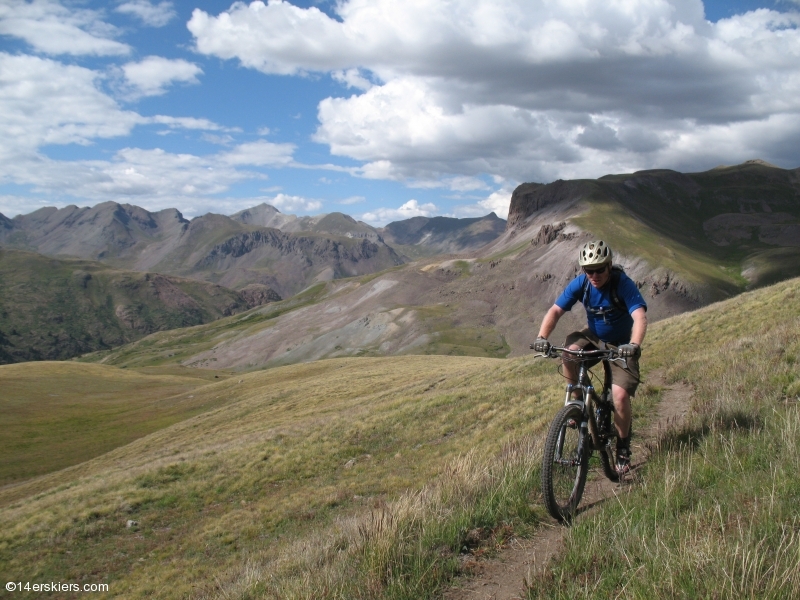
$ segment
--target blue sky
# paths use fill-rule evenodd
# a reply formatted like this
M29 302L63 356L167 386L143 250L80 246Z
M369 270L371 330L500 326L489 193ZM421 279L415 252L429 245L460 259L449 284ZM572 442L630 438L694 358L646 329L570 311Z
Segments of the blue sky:
M343 211L374 225L418 215L481 216L493 210L505 218L511 191L521 182L590 177L649 168L697 171L758 157L788 169L800 165L800 0L711 2L696 0L630 0L602 3L585 0L358 0L237 3L154 0L0 0L0 212L10 217L45 206L92 205L106 201L135 204L153 211L174 206L190 218L210 211L229 214L264 201L294 215Z

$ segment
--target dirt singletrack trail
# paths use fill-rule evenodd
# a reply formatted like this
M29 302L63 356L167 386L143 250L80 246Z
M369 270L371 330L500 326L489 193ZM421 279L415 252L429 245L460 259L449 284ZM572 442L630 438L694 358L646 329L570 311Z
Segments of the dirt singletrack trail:
M514 539L493 558L479 561L472 567L473 576L459 580L443 594L443 600L521 600L526 597L525 582L531 581L546 568L549 563L562 549L566 528L554 520L543 523L531 539ZM641 468L646 462L653 444L668 429L680 425L688 412L693 392L692 386L685 382L665 384L662 371L657 371L649 374L648 378L650 385L662 388L662 398L656 409L656 418L632 439L633 463L631 472L625 481L635 481ZM607 499L631 489L628 483L616 484L604 477L599 467L594 474L590 472L576 520L599 509Z

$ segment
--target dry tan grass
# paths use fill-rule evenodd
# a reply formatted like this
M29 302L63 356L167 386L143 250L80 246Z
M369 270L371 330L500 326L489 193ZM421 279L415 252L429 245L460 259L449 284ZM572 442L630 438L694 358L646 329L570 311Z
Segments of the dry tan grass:
M39 479L24 502L8 503L0 515L2 558L16 578L33 570L42 577L64 577L61 556L70 551L76 560L70 572L98 572L111 579L114 596L154 592L166 596L213 592L213 578L243 587L255 568L263 575L295 554L285 544L304 544L324 554L323 545L305 539L374 510L406 515L421 499L413 493L401 500L404 490L419 490L468 448L471 462L487 460L517 436L541 430L559 400L560 379L549 365L533 365L529 359L510 361L471 358L410 356L390 359L338 359L247 374L196 389L171 401L208 402L226 400L225 405L166 428L87 462ZM287 570L296 577L304 570L289 560ZM126 529L128 519L139 520L138 528ZM15 489L17 495L26 491L25 483ZM146 567L147 577L141 578L140 567Z

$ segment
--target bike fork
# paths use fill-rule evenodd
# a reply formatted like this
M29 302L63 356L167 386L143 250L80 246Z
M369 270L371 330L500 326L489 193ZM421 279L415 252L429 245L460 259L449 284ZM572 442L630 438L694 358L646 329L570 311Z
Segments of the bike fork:
M585 419L583 419L580 425L580 429L577 452L578 460L580 460L583 455L585 451L585 447L586 441L589 437L588 430L588 421Z

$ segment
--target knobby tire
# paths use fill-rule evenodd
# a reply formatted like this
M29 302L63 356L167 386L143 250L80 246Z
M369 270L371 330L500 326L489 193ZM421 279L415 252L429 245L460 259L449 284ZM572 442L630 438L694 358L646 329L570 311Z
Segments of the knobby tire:
M562 522L569 522L574 515L581 499L588 473L591 441L587 439L583 445L581 456L577 456L581 432L580 425L584 418L582 410L577 405L566 405L559 411L549 429L544 449L542 475L542 486L545 505L551 516ZM577 426L573 428L568 425L571 419Z
M615 483L619 481L619 475L616 470L615 465L616 462L614 452L607 446L602 445L606 442L606 437L600 435L599 431L604 425L596 422L592 416L589 421L589 429L593 441L596 440L596 444L601 446L598 452L604 474L611 481ZM591 400L589 406L589 414L594 416L596 405L595 401ZM608 427L607 423L604 427Z

